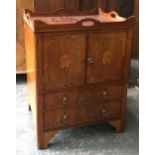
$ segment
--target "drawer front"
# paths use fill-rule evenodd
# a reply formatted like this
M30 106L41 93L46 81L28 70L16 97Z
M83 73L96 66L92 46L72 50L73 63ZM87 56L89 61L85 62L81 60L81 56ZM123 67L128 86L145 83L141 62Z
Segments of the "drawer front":
M51 111L45 111L44 114L44 128L46 129L50 128L51 129L67 127L67 126L79 124L92 122L97 121L102 121L111 118L115 117L119 117L121 114L121 103L119 102L112 102L104 103L104 104L96 102L95 104L79 105L72 107L69 108L55 109Z
M112 84L104 83L106 84L102 84L93 86L87 86L86 89L86 96L87 100L92 101L97 100L104 101L119 100L121 97L122 99L123 93L123 85L121 84Z
M66 90L62 92L60 92L49 94L44 95L44 108L45 110L49 110L55 108L65 108L69 106L74 106L74 105L79 103L83 103L85 98L84 93L84 89L80 88L82 89L74 89Z
M102 104L97 104L97 101L96 103L89 107L89 120L100 120L107 119L115 117L119 117L121 114L121 102L117 101L119 102L116 101L114 102L110 102Z
M121 97L122 99L123 89L123 85L119 84L103 84L101 85L89 86L77 89L72 89L62 92L55 93L51 94L48 94L44 95L44 108L45 110L49 110L55 108L63 108L76 105L79 104L89 104L97 102L95 101L100 101L101 103L106 101L119 100Z
M63 108L61 109L57 109L50 111L48 111L44 112L44 127L45 129L50 128L61 128L71 124L73 121L73 116L75 112L75 109L67 109Z

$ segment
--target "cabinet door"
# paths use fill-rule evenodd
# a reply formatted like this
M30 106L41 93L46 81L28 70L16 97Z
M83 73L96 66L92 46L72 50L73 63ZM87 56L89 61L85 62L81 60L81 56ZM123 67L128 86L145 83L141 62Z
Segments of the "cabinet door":
M110 80L122 80L123 76L123 72L125 59L125 52L126 36L126 32L122 32L118 31L114 32L104 31L106 32L99 33L95 33L89 34L88 41L88 56L87 61L88 65L87 70L87 83L98 83Z
M45 35L43 38L43 59L44 73L45 89L50 89L61 88L65 87L78 86L84 84L85 68L84 64L85 54L85 36L82 34L60 34L56 35L51 34L53 35Z

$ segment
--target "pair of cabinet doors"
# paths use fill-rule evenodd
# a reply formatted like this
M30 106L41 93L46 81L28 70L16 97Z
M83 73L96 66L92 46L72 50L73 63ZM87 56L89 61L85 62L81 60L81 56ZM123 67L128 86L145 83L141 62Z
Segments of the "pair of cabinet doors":
M44 86L46 90L51 89L62 88L76 86L80 86L84 85L89 84L99 83L111 80L123 80L123 71L125 60L125 56L126 52L125 48L126 42L126 31L106 31L102 32L100 31L98 32L90 32L82 33L84 32L72 33L67 33L43 34L42 37L43 48L42 49L42 61L44 80Z

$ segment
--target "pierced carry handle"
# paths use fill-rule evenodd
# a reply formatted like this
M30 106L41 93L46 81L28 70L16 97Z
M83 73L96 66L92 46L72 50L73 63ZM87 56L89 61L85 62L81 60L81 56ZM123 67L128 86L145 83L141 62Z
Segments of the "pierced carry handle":
M112 11L109 13L112 18L117 18L119 16L117 12L116 11Z

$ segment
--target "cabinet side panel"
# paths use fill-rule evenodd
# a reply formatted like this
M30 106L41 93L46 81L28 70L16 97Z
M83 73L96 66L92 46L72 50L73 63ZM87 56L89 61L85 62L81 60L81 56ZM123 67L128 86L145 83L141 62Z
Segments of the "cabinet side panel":
M36 64L35 59L35 39L34 35L32 31L26 22L24 22L25 41L26 53L26 59L27 75L28 92L29 105L30 104L32 111L33 115L36 121L36 75L35 62Z
M131 54L133 39L132 41L133 37L133 29L131 28L129 28L127 32L127 36L125 37L127 37L126 48L126 59L124 65L125 70L124 73L124 79L125 81L128 81L129 74L131 61ZM123 93L124 91L123 95L124 93L122 100L122 104L123 102L122 107L122 116L125 116L126 112L127 99L128 83L129 82L125 82L127 83L124 83L123 88Z
M35 124L36 133L37 141L38 148L42 148L47 147L47 144L48 136L53 134L53 132L45 133L43 132L43 128L42 105L42 100L41 87L42 85L41 80L42 82L41 73L41 65L40 61L41 55L40 57L41 51L41 42L40 35L37 34L33 32L32 31L28 24L25 21L24 25L25 29L25 36L26 54L27 73L28 90L29 102L30 106L31 104L32 113L34 118Z

